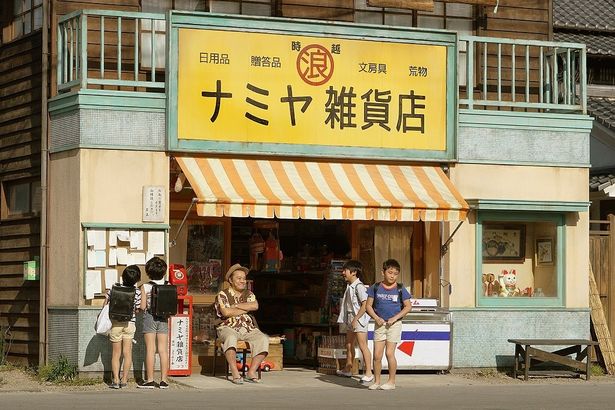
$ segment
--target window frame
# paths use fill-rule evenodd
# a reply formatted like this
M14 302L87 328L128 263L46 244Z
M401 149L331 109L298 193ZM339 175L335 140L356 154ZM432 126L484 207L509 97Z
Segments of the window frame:
M36 184L40 184L40 180L35 178L27 178L23 179L19 179L2 181L0 185L0 220L5 221L31 217L40 215L41 211L40 209L36 210L33 209L34 199L36 192ZM13 185L29 184L29 191L28 210L25 212L11 212L9 204L9 191Z
M36 32L42 30L44 17L43 12L43 4L44 0L40 0L40 4L35 4L35 0L30 0L29 8L26 8L26 0L19 0L22 4L20 13L16 13L14 0L9 0L8 9L4 16L8 19L7 24L3 30L1 44L6 44L17 40L23 38ZM40 9L41 17L40 26L35 25L35 11ZM29 14L30 27L28 32L25 31L25 16ZM21 24L21 34L16 34L16 28L17 24Z
M485 211L477 210L475 253L475 283L476 307L505 308L516 307L520 308L533 307L556 308L564 307L565 295L565 251L566 247L565 226L565 214L561 212L544 212L504 211ZM556 230L556 246L554 250L556 254L554 261L556 265L557 287L557 295L553 297L544 296L539 298L525 297L517 297L499 298L482 296L482 275L483 271L482 240L483 226L485 222L509 223L518 222L551 222L555 224Z

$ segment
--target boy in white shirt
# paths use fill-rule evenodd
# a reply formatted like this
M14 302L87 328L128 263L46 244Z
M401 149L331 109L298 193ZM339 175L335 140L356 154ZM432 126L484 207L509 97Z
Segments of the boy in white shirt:
M372 373L372 358L371 353L367 345L367 328L369 320L369 316L366 312L367 292L365 285L361 282L360 278L362 271L362 264L356 260L350 260L343 265L342 274L347 283L347 286L341 304L340 314L337 322L343 324L346 329L346 341L347 359L344 369L335 371L338 376L352 377L352 367L355 356L355 341L358 343L363 359L365 366L365 374L360 380L361 383L369 383L373 381L374 377Z

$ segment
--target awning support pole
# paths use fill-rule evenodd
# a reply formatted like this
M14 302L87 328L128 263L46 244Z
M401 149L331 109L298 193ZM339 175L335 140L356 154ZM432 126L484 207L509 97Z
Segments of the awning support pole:
M180 234L184 224L191 210L191 209L196 202L198 202L198 198L193 198L190 205L185 214L176 234L175 238L169 243L169 248L176 246L176 241Z
M452 233L449 237L441 247L441 256L444 256L448 251L448 245L456 233L463 223L465 221L460 221L459 223Z

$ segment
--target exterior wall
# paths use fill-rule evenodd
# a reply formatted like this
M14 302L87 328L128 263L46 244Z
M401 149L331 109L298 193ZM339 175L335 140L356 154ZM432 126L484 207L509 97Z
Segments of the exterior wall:
M27 365L38 364L39 316L39 281L23 281L23 262L33 260L40 256L40 212L35 212L17 216L7 216L4 192L10 182L14 181L31 182L40 181L41 147L41 73L42 65L41 32L40 31L0 46L0 189L0 206L2 210L0 217L0 329L10 328L13 339L8 357L11 362ZM40 191L35 198L40 204Z
M169 174L168 159L164 152L106 150L89 150L83 149L54 154L51 163L51 186L49 272L49 306L78 306L82 301L84 255L81 223L87 222L140 224L142 217L142 186L147 185L168 185Z
M504 367L510 369L514 362L514 345L506 341L510 338L533 338L538 336L542 338L555 338L586 339L590 338L589 327L590 315L589 310L547 310L533 309L529 310L507 309L498 310L472 309L451 309L453 324L453 367L461 368L468 367Z
M464 162L501 163L547 165L576 166L588 166L590 161L589 142L590 137L588 132L576 129L566 129L562 127L560 122L558 129L556 124L552 129L540 133L540 137L536 138L536 130L528 127L510 125L508 129L485 127L468 127L460 126L458 134L458 161Z
M48 298L47 302L49 306L70 306L78 303L79 297L79 273L81 269L80 258L80 239L79 210L81 205L80 184L80 158L79 151L74 150L51 155L49 175L50 199L48 220L49 224L48 279Z
M486 22L485 26L479 26L478 35L488 37L500 37L521 39L550 40L551 24L552 16L550 0L500 0L496 14L494 6L487 6L483 9Z
M588 178L588 168L564 168L494 165L460 164L451 169L451 180L464 198L541 201L588 202L587 182ZM588 212L568 214L566 222L566 260L564 297L566 308L587 308L589 304L589 285L587 280L589 249L588 251L589 217ZM472 307L476 306L476 267L474 257L476 251L475 230L475 216L473 212L456 234L450 249L450 281L454 287L450 299L450 308Z
M150 152L118 150L93 150L85 149L80 151L81 160L80 164L81 188L81 222L120 223L138 224L142 223L142 186L147 185L161 185L167 187L169 183L169 161L165 152ZM168 224L168 213L164 221ZM166 200L168 205L168 190Z
M61 113L57 115L51 125L51 139L50 152L56 152L81 147L114 148L120 146L137 150L150 149L164 150L166 144L165 137L165 113L129 110L109 109L102 110L96 109L79 109L81 110Z
M107 337L95 333L93 327L100 309L99 307L82 307L80 308L50 308L49 313L49 360L56 360L61 355L67 357L71 363L77 364L79 372L111 372L111 344ZM136 342L133 346L133 369L137 369L132 376L137 380L145 378L143 372L144 367L145 347L140 320L137 320L137 329L135 335ZM159 362L157 358L155 368L159 369Z
M51 185L49 272L49 358L53 359L62 354L78 365L81 371L106 371L110 363L110 353L108 339L94 334L93 327L100 307L78 308L86 303L83 298L84 256L83 243L84 239L81 222L141 224L142 218L142 186L147 185L169 185L169 162L166 154L162 152L81 149L52 154L51 169ZM142 352L135 348L135 367L139 358L142 367ZM142 339L138 345L142 349Z

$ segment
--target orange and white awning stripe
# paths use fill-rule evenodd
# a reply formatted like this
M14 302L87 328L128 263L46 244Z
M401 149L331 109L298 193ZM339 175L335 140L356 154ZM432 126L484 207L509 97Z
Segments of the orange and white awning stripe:
M258 218L375 220L396 221L444 221L465 219L469 207L440 168L436 166L413 166L294 161L187 157L175 157L198 197L197 213L202 216L254 217Z

